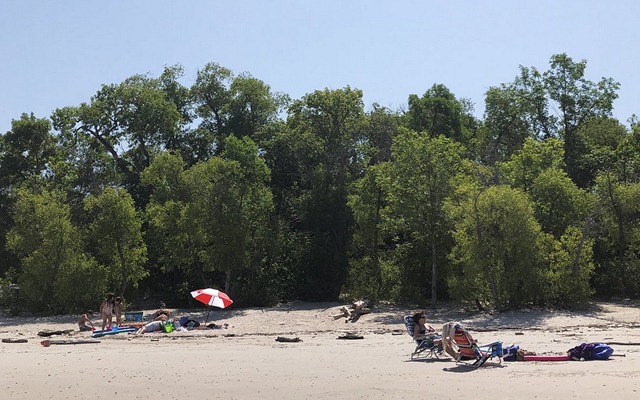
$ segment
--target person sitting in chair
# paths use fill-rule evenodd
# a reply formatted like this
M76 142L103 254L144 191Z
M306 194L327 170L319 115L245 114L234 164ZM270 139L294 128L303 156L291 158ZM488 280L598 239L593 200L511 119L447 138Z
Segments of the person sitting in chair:
M424 312L418 312L413 315L414 323L415 321L413 336L414 340L421 340L429 338L438 346L438 351L441 352L443 351L442 337L436 333L436 331L433 327L426 323L426 316Z
M426 317L424 312L418 312L413 315L413 318L415 323L413 337L416 340L424 339L428 337L427 333L435 334L435 329L426 323Z

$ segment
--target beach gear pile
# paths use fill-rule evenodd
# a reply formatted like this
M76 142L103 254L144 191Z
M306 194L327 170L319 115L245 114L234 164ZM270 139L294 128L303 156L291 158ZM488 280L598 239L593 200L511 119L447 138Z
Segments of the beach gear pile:
M564 361L573 360L577 361L584 360L606 360L612 355L614 350L609 345L602 343L583 343L567 351L567 355L538 355L534 352L522 349L519 345L513 344L504 348L504 355L503 359L506 361Z
M583 343L569 350L568 353L572 360L580 361L581 360L606 360L612 355L614 350L608 345L603 343Z

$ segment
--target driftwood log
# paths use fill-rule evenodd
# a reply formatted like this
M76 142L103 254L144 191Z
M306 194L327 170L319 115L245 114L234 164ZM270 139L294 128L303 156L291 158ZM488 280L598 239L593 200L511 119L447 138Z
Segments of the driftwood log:
M298 338L300 337L291 338L278 336L275 340L278 342L302 342L302 339Z
M621 342L612 341L608 342L606 342L604 343L611 346L612 345L633 346L640 346L640 342Z
M361 300L353 303L349 306L342 306L340 309L340 313L332 316L335 319L346 318L345 322L356 322L360 316L366 314L371 313L371 309L367 307L367 303Z
M337 337L337 339L344 339L349 340L360 339L364 339L364 336L359 335L352 333L347 333L347 334Z
M42 340L41 345L45 347L48 347L52 345L68 345L87 344L91 344L100 343L100 340L89 340L91 339L85 340L52 340L46 339L48 340Z
M3 340L2 338L2 343L26 343L29 341L26 339L18 339L4 338Z

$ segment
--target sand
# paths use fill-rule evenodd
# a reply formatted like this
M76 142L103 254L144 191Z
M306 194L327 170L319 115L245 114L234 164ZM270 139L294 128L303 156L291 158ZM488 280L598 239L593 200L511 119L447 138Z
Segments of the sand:
M42 347L38 331L76 329L72 334L51 336L53 340L89 339L91 334L77 331L76 316L37 318L2 316L0 320L0 339L27 339L27 343L0 343L0 387L2 399L148 399L152 398L255 399L365 399L456 398L491 399L521 398L530 399L640 399L640 308L638 302L595 303L589 310L578 312L541 311L496 313L469 312L448 306L427 311L430 324L438 328L448 321L461 321L480 342L500 340L506 344L515 343L539 354L561 354L584 342L613 342L614 356L606 361L523 362L489 362L479 369L457 364L451 359L410 361L410 355L414 348L412 340L404 331L402 317L415 309L392 306L380 306L353 322L332 318L343 304L335 303L294 303L266 309L228 309L211 312L209 320L219 325L228 324L227 329L135 335L126 333L100 338L100 343ZM174 310L175 316L188 315L203 322L207 311L199 310ZM359 340L337 340L346 333L356 333L364 338ZM300 338L301 342L276 342L278 336L291 339ZM146 310L146 317L155 310Z

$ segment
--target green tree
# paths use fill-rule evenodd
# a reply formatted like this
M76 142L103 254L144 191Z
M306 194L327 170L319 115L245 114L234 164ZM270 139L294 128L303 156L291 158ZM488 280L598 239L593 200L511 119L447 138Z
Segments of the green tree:
M401 121L401 117L398 113L389 111L388 109L377 104L373 104L373 108L367 115L367 125L365 129L365 138L361 145L366 164L371 165L376 165L383 162L389 161L391 157L391 149L394 137L397 135Z
M601 293L637 297L640 293L640 183L621 183L611 173L603 173L597 177L595 190L598 201L597 207L601 210L600 219L601 229L600 238L603 251L598 260L602 268L598 272L598 283L601 289Z
M348 265L348 245L352 220L347 204L348 185L362 172L362 159L356 151L356 144L362 140L366 122L361 91L347 87L343 89L316 91L307 95L291 104L287 123L290 129L310 146L308 150L324 149L324 152L311 153L311 158L305 161L302 189L300 194L299 221L299 231L308 232L310 244L304 265L304 275L307 280L301 287L301 294L304 298L325 299L338 297L346 277Z
M203 129L212 132L215 138L217 144L223 143L225 137L229 134L227 126L229 117L227 107L230 101L231 95L229 90L233 77L232 71L223 67L216 63L210 62L205 65L201 70L198 70L196 80L191 88L191 92L194 98L197 116L203 119L202 125Z
M222 157L216 157L187 169L179 156L167 154L158 158L143 175L143 182L152 186L153 192L147 214L150 225L150 235L162 243L157 250L165 271L180 269L203 284L209 286L211 282L216 280L216 274L222 274L226 292L233 292L234 275L253 267L262 259L268 228L273 205L271 194L268 187L269 171L263 160L259 158L257 146L248 137L241 139L228 136Z
M146 204L147 196L139 185L139 175L148 166L155 155L167 144L167 140L175 136L183 122L183 116L165 90L165 84L162 80L141 75L135 75L116 85L104 85L91 99L90 103L83 103L77 107L67 107L56 110L53 115L54 127L59 131L64 142L70 145L75 145L77 136L89 140L91 145L96 145L110 156L115 166L122 177L122 181L140 205Z
M392 240L389 235L384 211L388 205L387 195L383 188L383 177L388 174L384 171L391 157L393 139L398 134L401 121L400 115L374 103L373 108L367 115L364 138L357 146L357 151L362 154L363 162L367 166L363 177L355 181L350 187L348 205L354 217L354 227L350 250L349 268L345 291L354 298L366 298L374 301L393 298L395 289L398 285L398 268L391 260L389 249Z
M470 130L475 130L475 118L472 117L473 110L468 102L457 100L447 87L441 84L434 84L430 89L426 91L422 97L413 94L409 96L408 103L409 109L406 116L407 120L407 126L411 129L417 132L427 132L434 137L439 135L443 135L447 137L466 144L470 135Z
M106 277L105 270L83 251L80 245L81 239L79 232L72 224L70 218L70 211L63 193L59 191L48 191L36 192L21 188L17 192L18 199L13 217L15 224L8 234L8 246L20 259L22 266L22 272L19 279L21 296L25 299L26 309L49 312L76 312L93 306L106 287Z
M558 137L563 139L565 168L572 180L580 187L588 187L590 183L590 171L586 170L582 157L586 151L585 144L579 133L580 128L593 118L603 118L611 116L614 101L617 97L618 83L610 78L602 78L597 84L585 78L586 60L576 62L566 54L554 54L550 60L550 68L542 73L535 68L520 67L520 73L512 84L502 86L501 91L509 100L501 104L495 102L493 97L487 99L492 106L489 110L488 119L494 127L507 126L511 122L527 121L526 125L531 128L535 137L542 138ZM558 116L553 115L551 109L558 109ZM488 93L494 95L495 90Z
M246 73L242 73L237 76L230 70L212 62L206 64L204 68L198 71L196 80L191 89L197 116L203 119L197 132L209 132L214 139L215 146L218 154L224 150L225 140L230 135L241 137L247 136L259 143L266 127L279 121L278 115L289 102L289 98L286 94L272 92L268 84Z
M166 288L179 297L187 298L188 292L196 286L208 286L209 282L205 276L200 258L200 251L203 246L200 236L194 234L193 226L186 216L187 208L192 199L191 186L187 180L187 165L179 153L166 152L159 155L142 174L142 183L151 188L150 201L145 210L145 220L148 226L145 233L145 239L148 245L149 259L153 261L150 266L152 286Z
M228 109L229 117L228 125L229 131L237 137L249 136L253 141L258 141L260 130L270 123L277 121L278 113L288 101L288 96L278 93L272 93L269 86L262 81L244 73L234 78L229 88L229 103L226 108Z
M590 188L595 182L595 178L599 172L610 171L619 174L621 178L627 174L628 166L632 166L637 158L634 152L631 137L624 126L614 119L601 117L602 118L593 118L581 125L576 134L583 145L583 150L576 162L583 173L585 181Z
M50 175L49 166L50 161L56 154L55 140L50 131L52 127L47 119L39 119L32 115L22 114L20 120L12 120L12 129L5 134L0 136L0 277L11 269L19 266L14 254L8 251L6 245L6 235L13 225L11 212L15 199L13 195L15 188L27 181Z
M236 222L240 231L237 249L239 254L244 254L243 263L238 265L234 269L240 272L238 275L251 278L253 282L243 281L238 289L239 293L249 292L255 284L261 285L261 289L254 292L259 296L243 296L255 302L260 300L260 296L264 295L264 301L269 301L273 294L270 288L262 285L270 281L274 265L267 263L267 257L272 257L276 254L269 247L279 241L271 237L277 235L279 231L276 226L271 225L277 221L273 217L273 197L269 186L270 172L265 162L259 155L257 145L247 136L240 138L231 135L226 141L225 148L222 154L223 159L230 164L239 163L240 177L235 183L238 187L240 213L239 218ZM230 289L231 283L231 275L228 271L225 287Z
M484 302L498 308L516 308L538 300L541 274L544 268L542 246L545 238L535 217L532 203L522 191L505 186L494 186L484 189L479 189L467 184L458 189L467 194L457 196L458 201L450 203L447 207L448 213L454 224L455 246L451 254L452 261L458 266L457 274L452 275L450 285L453 294L457 299Z
M175 65L164 69L157 82L158 87L175 106L180 115L177 129L168 129L160 132L159 142L163 150L179 152L188 165L193 165L199 161L206 160L213 155L215 148L215 139L210 131L193 125L197 116L195 100L190 88L183 85L180 81L184 73L183 66Z
M139 281L149 274L144 267L147 260L147 249L142 237L141 224L141 219L135 209L133 199L125 189L119 188L107 188L102 194L88 197L85 201L85 208L90 214L91 221L88 231L91 247L96 254L96 258L107 268L109 282L113 282L117 285L116 289L120 296L124 296L126 290L129 285L137 287Z
M551 234L556 238L560 238L569 227L580 228L586 224L591 225L589 221L593 216L593 197L583 190L578 188L562 170L554 168L548 168L540 173L534 180L530 194L534 204L536 218L540 223L544 231ZM592 227L588 227L590 232Z
M430 271L430 276L422 282L430 282L431 303L435 305L437 298L438 274L438 265L448 252L448 248L443 249L449 230L443 208L445 199L454 192L453 178L461 171L463 150L461 145L443 136L431 137L406 131L397 138L393 148L393 155L388 182L389 203L393 216L399 220L400 231L415 248L418 258L419 271L414 277L425 277L420 271Z
M480 135L481 158L490 165L507 159L522 148L526 139L536 137L534 129L527 117L529 112L528 108L532 106L531 102L522 101L520 92L514 84L503 84L498 87L491 87L486 93L485 102L484 123Z
M354 216L354 231L351 246L349 275L347 281L347 291L355 298L365 298L377 301L384 294L389 294L388 285L383 279L382 260L384 253L383 209L387 203L386 194L380 181L386 164L368 167L364 177L355 182L352 192L348 198L348 204Z
M55 139L51 132L51 123L46 119L39 119L32 115L22 114L20 120L12 120L12 129L2 136L0 144L0 183L4 187L22 182L29 177L39 175L46 172L48 160L56 154Z
M616 174L621 182L628 183L635 183L640 181L640 126L637 122L631 124L631 131L627 133L621 141L615 151L615 162L612 167L612 172ZM605 168L601 168L601 172L606 172Z
M548 260L549 266L544 270L542 278L544 282L541 286L545 305L556 307L571 308L583 304L588 301L593 293L590 283L594 270L593 249L594 239L587 237L578 227L569 227L559 240L553 240L549 242Z
M563 167L563 146L561 140L550 138L542 141L536 141L532 139L527 139L520 151L513 155L506 161L498 164L501 177L503 181L516 188L529 192L538 176L544 171L549 168L558 169Z

